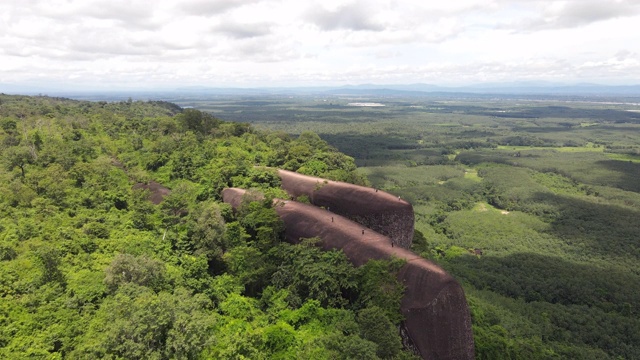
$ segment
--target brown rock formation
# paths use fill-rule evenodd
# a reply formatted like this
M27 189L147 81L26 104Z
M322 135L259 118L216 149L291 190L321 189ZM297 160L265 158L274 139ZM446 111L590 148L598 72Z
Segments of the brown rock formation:
M401 303L401 311L405 317L403 333L408 335L412 344L424 359L442 359L461 360L474 358L474 348L469 311L462 288L453 278L437 265L405 249L396 246L392 247L391 239L344 217L335 214L323 209L293 201L276 200L275 208L285 224L285 235L288 242L297 243L303 238L320 237L320 246L324 249L341 249L355 266L360 266L372 259L389 259L393 257L404 259L406 263L398 273L398 277L407 287ZM224 189L223 200L235 207L240 205L245 191L241 189Z
M410 248L413 239L414 227L414 215L412 205L398 197L377 189L324 179L300 174L284 170L278 170L282 183L282 188L291 196L295 198L304 195L308 196L313 205L324 207L334 213L339 214L391 238L397 245L406 249Z
M140 189L149 190L149 199L153 204L158 205L166 196L170 194L170 190L169 189L154 181L150 181L149 183L137 183L131 188L135 190Z

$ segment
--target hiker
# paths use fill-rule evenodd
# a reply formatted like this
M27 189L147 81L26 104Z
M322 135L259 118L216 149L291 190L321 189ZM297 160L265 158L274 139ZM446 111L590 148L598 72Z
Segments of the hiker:
M332 224L334 222L334 218L332 216L331 218Z
M364 235L364 228L362 231L362 235Z

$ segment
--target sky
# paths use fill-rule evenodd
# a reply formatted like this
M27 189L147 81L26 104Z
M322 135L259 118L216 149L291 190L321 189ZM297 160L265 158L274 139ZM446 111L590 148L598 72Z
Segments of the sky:
M1 0L0 5L0 87L18 85L66 89L169 89L193 86L222 87L332 86L350 84L405 84L422 83L449 86L506 82L592 83L615 85L640 84L640 0L571 0L563 1L529 0L355 0L351 1L249 0Z

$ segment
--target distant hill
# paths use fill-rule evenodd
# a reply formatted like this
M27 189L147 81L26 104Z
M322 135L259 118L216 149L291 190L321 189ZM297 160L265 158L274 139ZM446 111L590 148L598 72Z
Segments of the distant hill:
M614 86L589 83L562 83L540 82L515 82L485 83L462 86L443 86L431 84L416 83L412 84L364 84L337 86L283 87L224 87L190 86L174 88L160 88L153 90L125 90L106 90L102 89L90 90L83 88L74 89L67 86L54 87L50 85L40 86L13 84L0 84L0 93L13 94L43 94L91 100L98 98L120 100L130 97L137 99L165 99L175 97L184 97L220 95L250 96L279 95L336 95L359 96L469 96L500 95L571 96L608 97L615 96L640 97L640 85L620 85Z
M617 86L613 86L594 84L558 84L543 82L514 82L512 83L486 83L474 85L453 87L448 87L429 84L385 85L374 85L370 84L358 85L352 85L326 90L331 93L368 94L406 94L447 93L488 94L525 94L572 95L617 95L640 96L640 85Z
M541 95L564 96L640 96L640 85L615 86L586 83L566 84L543 82L509 82L507 83L486 83L464 86L442 86L431 84L363 84L355 85L316 87L289 87L255 88L191 87L184 87L174 90L179 93L184 92L193 94L248 95L316 94L348 95L357 96L425 96L458 94L479 95L497 94L502 95Z

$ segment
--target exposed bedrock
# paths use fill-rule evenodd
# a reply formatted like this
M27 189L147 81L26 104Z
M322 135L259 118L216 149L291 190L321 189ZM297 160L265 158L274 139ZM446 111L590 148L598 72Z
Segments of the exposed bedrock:
M461 360L474 358L474 345L471 327L471 320L464 293L458 282L437 265L405 249L396 246L392 247L391 239L347 218L317 207L293 201L276 200L275 208L285 224L285 235L288 242L297 243L303 238L317 237L321 239L319 244L324 250L341 249L354 265L361 266L371 259L390 259L394 257L403 259L407 262L399 271L398 278L407 287L401 303L401 310L405 318L403 333L407 334L423 359L442 359ZM241 205L245 190L232 188L223 190L223 200L235 208Z
M282 188L291 196L296 198L303 195L307 195L313 205L324 207L335 213L346 217L391 238L398 246L409 249L413 240L414 224L414 214L412 205L396 196L377 189L314 177L284 170L277 170L282 181Z

